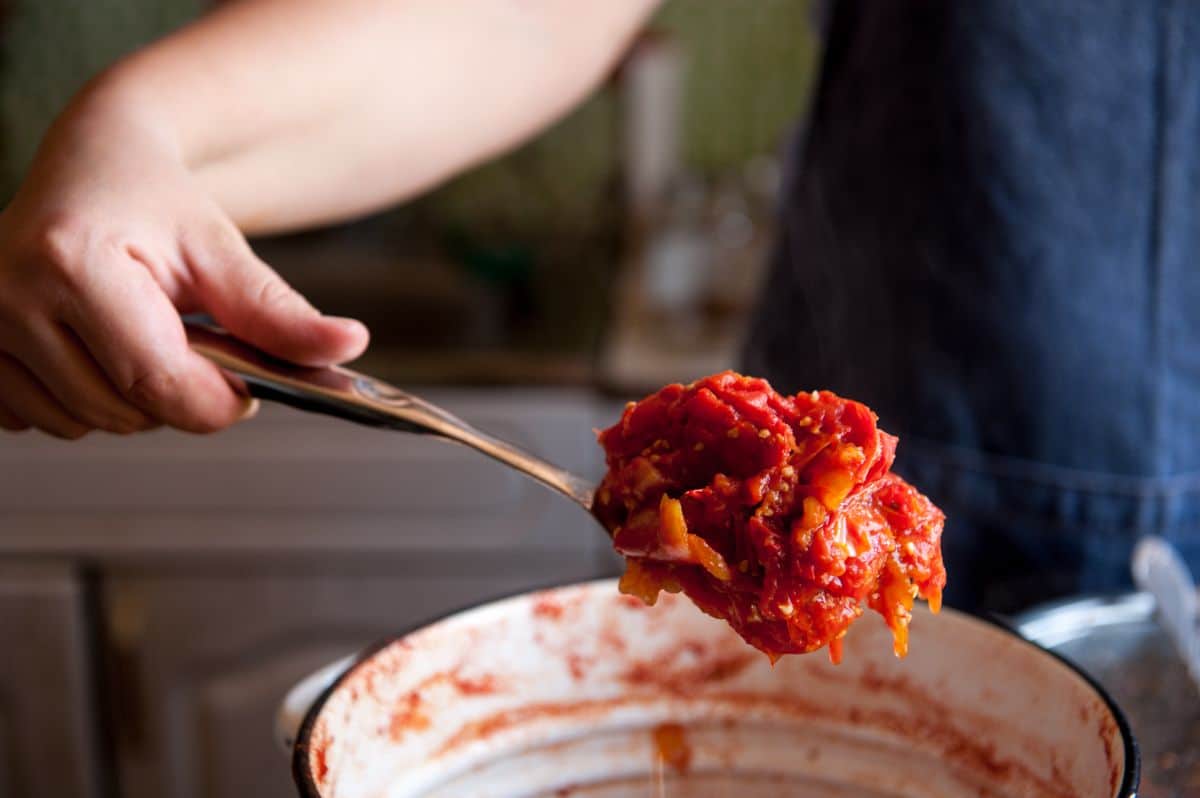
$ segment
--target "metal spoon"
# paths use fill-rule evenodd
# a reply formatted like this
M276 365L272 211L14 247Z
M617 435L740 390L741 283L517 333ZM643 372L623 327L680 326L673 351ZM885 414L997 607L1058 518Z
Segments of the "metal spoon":
M242 381L252 396L365 425L411 433L430 434L466 445L519 471L566 496L587 510L591 511L595 486L588 480L564 470L511 444L482 432L440 407L382 381L344 368L315 368L299 366L275 359L214 327L187 320L185 324L191 347L226 372Z
M1194 682L1200 689L1200 598L1195 581L1180 554L1170 542L1158 536L1146 536L1134 548L1131 565L1134 581L1141 590L1151 593L1155 599L1161 624L1175 644Z

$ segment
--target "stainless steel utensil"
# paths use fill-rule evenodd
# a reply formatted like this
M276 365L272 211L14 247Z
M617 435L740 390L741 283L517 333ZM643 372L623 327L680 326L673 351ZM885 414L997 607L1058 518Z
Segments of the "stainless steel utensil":
M1035 607L1017 616L1012 623L1022 636L1061 655L1099 682L1123 708L1137 734L1142 763L1140 798L1195 798L1200 780L1200 690L1191 684L1185 664L1160 620L1155 597L1149 592L1080 595Z
M468 446L525 474L569 498L587 510L591 510L595 486L588 480L560 468L509 443L488 435L443 409L381 380L343 368L311 368L288 363L269 356L216 328L189 320L186 325L190 346L226 372L242 381L252 396L288 405L306 411L328 415L361 424L411 433L430 434Z
M1185 562L1170 542L1158 536L1147 536L1138 543L1134 550L1131 566L1134 580L1141 590L1151 593L1155 598L1163 627L1176 646L1196 686L1200 689L1200 599L1196 584Z

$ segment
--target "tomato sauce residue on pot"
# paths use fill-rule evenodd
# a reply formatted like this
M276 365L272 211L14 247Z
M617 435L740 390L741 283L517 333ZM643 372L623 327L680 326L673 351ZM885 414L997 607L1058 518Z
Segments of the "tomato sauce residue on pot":
M946 766L974 774L997 788L997 793L1008 794L1018 788L1045 798L1083 798L1067 784L1034 771L1021 762L998 755L994 743L974 732L966 732L947 720L953 713L933 696L904 681L877 680L876 688L925 702L919 711L836 709L791 694L730 691L712 692L707 699L728 719L754 713L794 716L795 722L831 721L876 729L896 739L921 740L923 745L932 745L941 750ZM559 703L531 704L504 710L470 722L456 732L434 753L435 758L510 730L549 720L582 722L607 716L619 708L640 706L638 697L630 695ZM649 730L654 757L670 767L682 762L677 773L689 768L695 753L684 729L671 729L678 724L665 723ZM864 683L863 690L873 689Z
M534 602L532 607L532 611L535 616L554 620L558 620L563 617L565 610L561 603L551 597L543 595L538 597Z
M420 693L412 692L407 695L397 708L393 710L389 724L389 735L393 741L397 741L409 731L427 729L430 725L430 718L421 709L422 699Z
M626 685L633 688L651 687L662 692L680 695L694 694L697 689L703 686L732 679L753 663L752 653L734 653L702 659L692 664L674 666L669 664L670 656L653 661L635 661L617 677Z
M318 783L324 783L328 776L328 766L325 747L321 747L316 749L314 753L315 763L315 776Z
M441 686L446 686L463 696L479 696L492 694L503 688L498 679L490 674L472 677L466 677L461 674L462 665L450 671L436 674L427 678L400 698L392 711L388 728L390 738L395 742L400 740L406 734L413 731L422 731L430 727L431 720L424 707L426 693Z
M864 405L824 391L781 396L765 381L726 372L686 385L673 384L626 408L619 422L598 434L609 468L595 496L595 514L612 534L614 547L628 562L620 589L652 605L661 590L686 593L704 612L726 620L746 641L775 659L786 653L805 653L828 645L833 661L840 660L841 639L866 604L882 615L892 630L896 655L905 655L912 604L919 594L937 611L946 579L940 544L944 515L924 496L891 471L897 439L877 428L875 415Z
M690 763L692 756L692 751L687 741L684 727L677 723L661 723L652 730L652 734L657 759L678 772L684 772Z

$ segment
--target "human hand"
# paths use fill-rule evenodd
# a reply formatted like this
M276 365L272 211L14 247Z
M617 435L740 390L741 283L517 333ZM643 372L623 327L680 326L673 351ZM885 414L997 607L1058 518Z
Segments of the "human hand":
M22 187L0 217L0 427L14 431L35 427L57 437L75 439L94 429L124 434L164 425L195 433L220 430L247 416L254 405L228 383L219 370L189 348L179 314L204 311L235 335L273 355L309 366L331 365L355 358L367 347L368 330L358 321L323 316L255 255L231 220L201 189L168 136L138 118L135 111L109 99L86 98L69 109L48 134Z

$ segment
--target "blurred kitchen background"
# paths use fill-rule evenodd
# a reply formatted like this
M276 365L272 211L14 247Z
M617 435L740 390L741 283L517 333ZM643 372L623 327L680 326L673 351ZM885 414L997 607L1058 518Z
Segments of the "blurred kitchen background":
M282 798L293 794L287 758L272 740L274 711L290 685L326 663L438 615L500 594L614 573L607 539L577 507L472 453L432 441L380 432L268 406L257 419L221 435L198 439L165 431L123 440L98 434L71 445L29 433L0 440L0 798ZM253 242L261 255L326 312L360 317L372 328L374 345L356 367L428 396L482 427L576 471L597 477L603 465L591 430L613 423L626 397L734 365L742 331L761 279L784 143L805 109L818 56L813 14L808 0L672 0L593 98L543 136L405 206L345 226ZM191 0L0 1L0 196L10 196L50 119L87 77L135 46L186 22L208 4Z
M595 384L636 391L733 365L743 321L757 289L770 232L782 144L798 119L813 78L817 46L809 0L763 0L753 3L677 0L668 4L596 96L541 137L409 204L351 225L256 242L259 253L326 311L358 317L369 323L375 342L362 367L404 382L490 384ZM123 52L187 20L205 5L194 0L90 0L85 4L16 3L5 25L4 68L0 88L5 195L14 188L46 124L82 81Z

